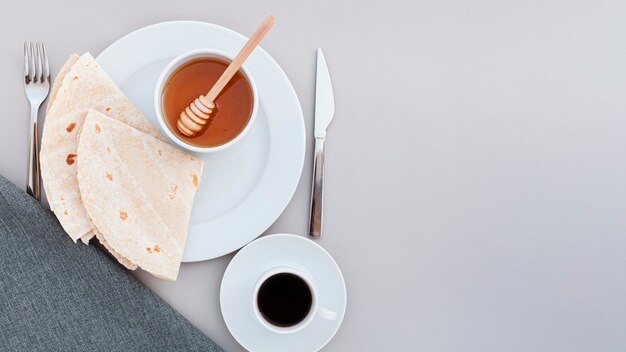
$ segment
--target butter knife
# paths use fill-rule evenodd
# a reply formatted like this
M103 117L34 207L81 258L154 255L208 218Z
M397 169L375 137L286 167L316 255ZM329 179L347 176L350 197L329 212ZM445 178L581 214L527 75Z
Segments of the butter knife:
M320 238L322 233L323 219L324 191L324 145L326 134L326 130L333 118L335 109L333 92L329 73L325 58L321 49L317 49L317 56L316 82L314 131L315 143L311 197L309 235L313 238Z

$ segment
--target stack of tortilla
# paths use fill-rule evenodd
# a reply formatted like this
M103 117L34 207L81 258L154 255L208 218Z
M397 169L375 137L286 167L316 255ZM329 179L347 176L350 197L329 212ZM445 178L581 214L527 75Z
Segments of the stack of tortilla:
M62 68L52 88L48 110L43 131L40 158L43 183L50 206L65 230L75 243L79 239L87 244L94 235L121 264L132 270L140 267L158 277L170 280L176 280L185 244L192 203L201 178L203 165L202 161L172 147L135 107L88 53L81 56L72 55Z

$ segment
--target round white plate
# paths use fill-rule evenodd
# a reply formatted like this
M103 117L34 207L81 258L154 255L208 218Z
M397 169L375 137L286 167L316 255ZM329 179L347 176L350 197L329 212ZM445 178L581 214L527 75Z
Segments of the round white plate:
M195 154L204 160L204 174L194 202L183 262L206 260L221 256L238 249L264 232L281 214L294 194L301 175L305 152L305 136L303 114L294 89L283 71L267 52L258 47L245 62L254 78L259 92L259 108L257 117L252 128L244 138L227 150L213 154ZM174 21L161 23L142 28L123 37L106 48L96 59L121 89L152 123L158 126L153 106L153 91L160 73L169 61L179 54L192 49L211 48L235 55L243 45L247 38L229 29L208 23L189 21Z
M248 350L257 352L270 351L274 352L287 351L317 351L326 345L337 332L344 318L347 300L346 287L341 271L329 253L311 240L299 236L286 234L278 234L263 237L251 243L238 252L227 267L221 283L220 296L221 309L226 325L236 340ZM319 305L337 313L338 319L331 321L316 317L301 330L288 334L282 334L270 331L257 320L253 308L253 290L258 277L272 267L282 265L295 266L298 270L309 274L316 289Z

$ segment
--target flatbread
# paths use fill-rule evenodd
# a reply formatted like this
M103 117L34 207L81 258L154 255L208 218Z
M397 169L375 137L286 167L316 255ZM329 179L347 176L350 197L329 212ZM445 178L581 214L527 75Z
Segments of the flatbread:
M61 68L56 77L52 86L50 93L46 110L47 113L54 103L56 99L56 97L65 77L72 67L80 57L80 56L76 54L72 54L64 64ZM82 236L80 239L84 244L88 245L90 241L95 235L92 231ZM108 246L104 245L105 249ZM117 257L114 253L113 255Z
M80 238L81 242L82 242L87 245L88 245L90 240L95 236L95 233L93 232L91 232L86 234L81 237Z
M55 79L50 92L46 112L47 113L53 105L64 78L71 69L74 64L80 57L80 56L76 54L72 54L64 64L59 71ZM88 245L90 240L94 237L95 233L91 232L82 236L80 239L84 244Z
M96 111L89 111L79 138L77 168L77 178L83 203L87 213L104 238L114 250L153 275L164 279L176 280L184 249L193 200L201 178L203 165L202 161L170 145L125 124Z
M106 249L119 263L125 267L130 270L136 270L138 266L130 261L130 260L122 255L111 247L109 243L105 240L103 235L95 228L92 233L98 240Z
M65 77L70 71L75 63L79 60L80 56L76 54L72 54L61 68L57 74L51 89L48 101L46 112L50 111L51 108L55 102L58 92L61 87ZM93 230L80 237L81 242L88 246L90 240L95 236L105 249L121 264L130 270L135 270L137 266L111 248L102 235L98 233L97 229Z
M65 77L72 67L80 57L80 56L76 54L72 54L64 64L61 68L56 77L52 86L49 96L46 114L50 109L56 99L59 90Z
M44 187L51 208L68 234L75 242L80 238L92 232L94 227L86 213L82 204L76 177L76 161L80 158L77 154L77 138L89 109L100 111L141 131L157 138L164 139L156 128L141 114L95 61L91 54L85 53L72 64L71 57L61 71L66 71L61 84L56 90L44 124L40 155L41 173Z

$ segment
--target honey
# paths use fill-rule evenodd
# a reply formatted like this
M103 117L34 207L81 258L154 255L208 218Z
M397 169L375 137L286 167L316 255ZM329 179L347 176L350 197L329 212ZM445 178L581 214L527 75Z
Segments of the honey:
M236 73L214 102L216 106L204 130L192 137L188 137L179 132L176 126L180 114L193 101L200 96L207 93L225 70L229 63L218 58L201 58L187 62L176 70L167 80L162 95L162 112L167 125L173 134L188 144L199 147L216 147L227 143L237 137L245 128L251 117L253 106L253 95L251 87L241 70Z

